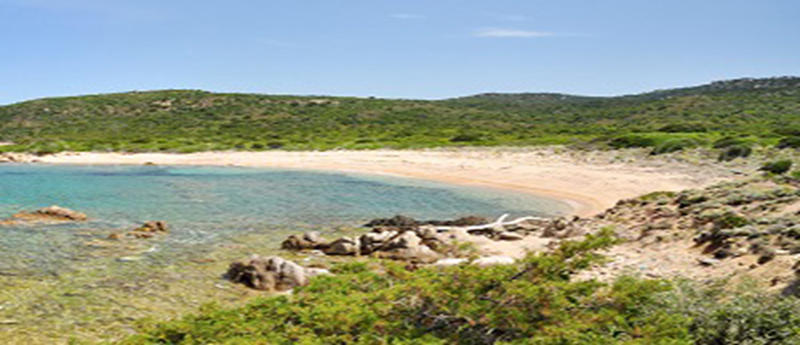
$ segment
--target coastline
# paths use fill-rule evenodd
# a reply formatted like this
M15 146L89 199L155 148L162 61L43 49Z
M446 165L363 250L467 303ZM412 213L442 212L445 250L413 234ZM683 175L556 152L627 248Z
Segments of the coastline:
M385 175L435 181L452 184L509 190L537 195L567 203L573 210L572 214L584 217L593 215L612 206L619 200L634 197L654 191L675 191L706 186L730 178L731 174L725 169L688 163L670 162L633 156L621 159L618 152L578 152L549 147L527 149L487 148L420 150L331 151L311 152L274 151L252 152L203 152L186 154L164 153L118 153L68 152L29 159L39 163L71 165L141 165L145 164L168 165L231 166L315 170L350 173Z

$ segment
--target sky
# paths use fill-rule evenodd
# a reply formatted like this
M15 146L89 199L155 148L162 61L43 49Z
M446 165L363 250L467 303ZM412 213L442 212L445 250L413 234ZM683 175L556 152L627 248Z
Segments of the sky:
M0 105L44 97L161 89L198 89L221 92L439 99L488 92L555 92L586 95L617 95L701 84L722 79L800 75L800 0L563 0L558 1L352 0L281 1L255 0L0 0Z

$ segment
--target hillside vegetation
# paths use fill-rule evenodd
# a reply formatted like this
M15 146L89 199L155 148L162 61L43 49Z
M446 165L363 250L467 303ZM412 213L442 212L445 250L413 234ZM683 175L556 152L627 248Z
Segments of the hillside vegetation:
M0 107L0 142L12 142L17 145L0 146L1 150L45 153L65 150L84 151L156 151L185 152L209 150L326 149L412 148L463 145L591 144L615 147L653 147L656 154L697 146L710 146L722 139L739 146L757 143L790 147L800 147L800 78L785 78L747 79L718 82L698 87L659 91L638 95L615 97L586 97L555 94L485 94L441 101L395 100L365 98L280 96L249 94L226 94L189 90L170 90L42 99Z

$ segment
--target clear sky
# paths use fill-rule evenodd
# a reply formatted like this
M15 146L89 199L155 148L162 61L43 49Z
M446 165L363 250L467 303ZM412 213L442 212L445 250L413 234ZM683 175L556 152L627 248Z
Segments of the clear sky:
M733 78L800 75L800 0L550 0L546 1L364 0L273 1L255 0L0 0L0 105L40 97L172 88L185 88L232 92L369 96L393 98L445 98L484 92L559 92L593 95L627 94Z

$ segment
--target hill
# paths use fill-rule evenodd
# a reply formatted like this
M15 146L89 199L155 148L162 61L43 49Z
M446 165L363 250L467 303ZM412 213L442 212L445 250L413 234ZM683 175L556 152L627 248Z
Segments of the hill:
M234 149L251 150L274 149L350 149L431 147L457 145L522 145L588 143L611 143L623 136L622 146L656 146L672 139L681 139L688 146L709 144L725 136L749 136L748 141L774 143L784 136L800 134L800 78L784 77L764 79L744 79L716 82L702 86L615 97L590 97L556 94L487 94L437 101L393 100L369 98L288 96L214 93L192 90L169 90L41 99L0 107L0 141L17 143L0 147L3 151L26 151L44 153L66 150L83 151L167 151L181 152ZM629 140L631 134L648 140Z

